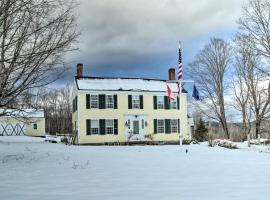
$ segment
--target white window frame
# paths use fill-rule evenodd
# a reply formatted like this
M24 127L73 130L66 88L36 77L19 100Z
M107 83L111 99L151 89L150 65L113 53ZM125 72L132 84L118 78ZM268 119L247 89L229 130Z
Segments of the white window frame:
M96 94L91 94L90 97L90 108L93 108L91 109L95 108L99 108L99 96ZM97 99L95 100L93 100L93 97L97 97ZM96 106L93 105L97 104L96 105Z
M114 95L106 95L106 108L114 108ZM109 98L110 96L112 101L110 102L109 103Z
M165 133L165 119L157 119L157 133ZM159 122L160 122L163 121L163 125L161 126L160 127ZM162 130L164 131L161 131Z
M140 109L140 95L132 95L132 108L135 109Z
M170 125L171 133L178 133L178 119L171 119L170 121ZM176 124L173 124L173 122L176 122Z
M105 122L105 133L110 135L113 134L114 134L114 119L106 119ZM110 121L111 123L111 124L109 127L107 123Z
M164 101L164 96L157 96L157 109L164 109L165 108ZM162 102L163 103L159 103L160 99Z
M90 129L91 135L98 135L99 133L99 119L92 119L90 120L91 126L91 131ZM97 127L94 127L92 123L94 122L92 121L97 121Z
M170 108L173 109L177 109L177 98L174 99L176 100L170 100Z

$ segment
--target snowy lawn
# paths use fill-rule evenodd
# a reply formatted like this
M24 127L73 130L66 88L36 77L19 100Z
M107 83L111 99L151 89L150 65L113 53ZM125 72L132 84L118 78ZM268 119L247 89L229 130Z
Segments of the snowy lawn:
M18 200L70 199L111 200L117 199L151 200L162 199L167 200L174 199L193 200L226 199L261 200L270 198L270 154L255 148L247 149L230 150L219 147L210 148L204 145L183 146L189 150L187 154L177 146L67 146L60 144L43 143L41 138L28 138L20 137L15 138L0 137L0 200L7 200L11 199Z

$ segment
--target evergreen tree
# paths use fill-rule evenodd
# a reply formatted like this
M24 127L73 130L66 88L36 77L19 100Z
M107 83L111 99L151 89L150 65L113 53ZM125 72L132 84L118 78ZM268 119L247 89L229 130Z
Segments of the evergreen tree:
M203 120L202 119L201 117L199 121L199 122L196 127L194 138L195 139L200 142L206 141L207 139L207 134L208 130L205 125Z

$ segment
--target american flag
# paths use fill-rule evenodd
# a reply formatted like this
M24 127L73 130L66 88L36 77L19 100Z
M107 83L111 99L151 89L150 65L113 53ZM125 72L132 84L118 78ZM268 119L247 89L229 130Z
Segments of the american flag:
M179 58L178 62L179 60L178 65L178 94L180 97L180 82L182 78L182 63L181 48L181 43L179 40Z

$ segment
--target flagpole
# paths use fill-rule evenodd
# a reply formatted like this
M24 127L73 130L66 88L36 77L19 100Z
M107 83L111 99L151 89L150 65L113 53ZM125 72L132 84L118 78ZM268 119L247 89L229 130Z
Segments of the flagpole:
M182 98L181 100L182 92L182 88L181 84L182 76L182 62L181 47L181 41L179 41L179 56L178 71L178 82L179 92L179 96L180 110L182 106L181 107ZM182 125L181 127L179 123L178 126L180 126L179 140L179 144L182 150L183 139L183 135L181 129ZM180 119L181 119L181 110L180 112L180 117L179 115ZM182 120L180 120L180 124L181 122Z

